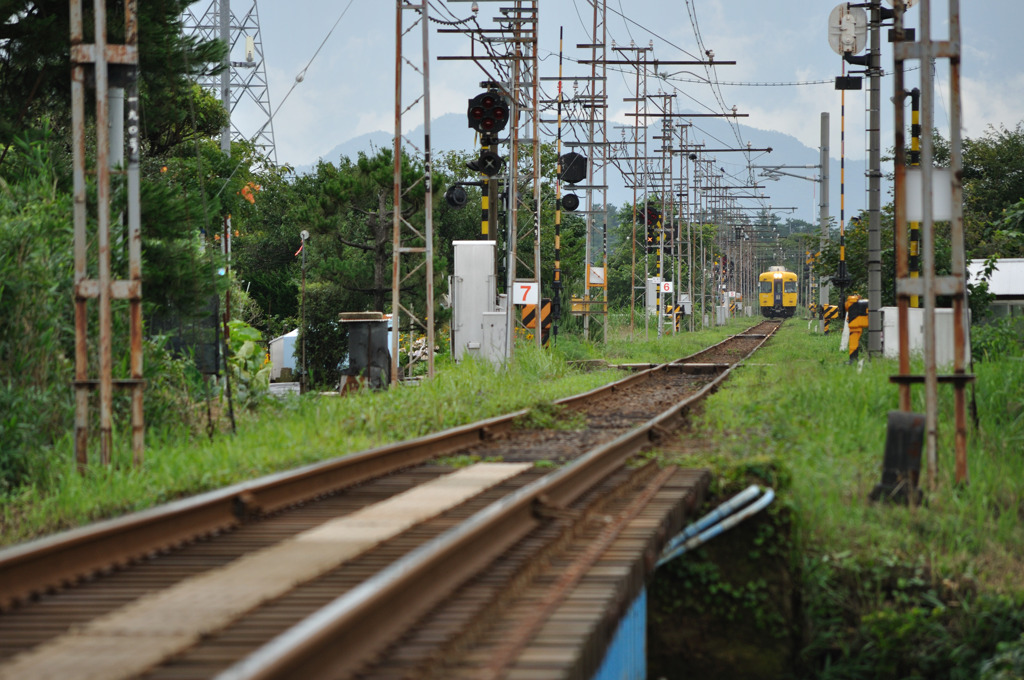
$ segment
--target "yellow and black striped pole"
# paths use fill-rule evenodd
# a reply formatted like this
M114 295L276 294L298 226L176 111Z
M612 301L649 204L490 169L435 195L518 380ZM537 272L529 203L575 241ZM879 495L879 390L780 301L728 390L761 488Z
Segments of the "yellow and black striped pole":
M919 166L921 157L920 146L921 127L920 122L920 91L917 87L911 91L911 150L908 158L910 166ZM909 262L909 272L911 278L920 278L920 223L912 220L909 225L910 239ZM920 297L913 294L910 298L910 307L915 308L920 307Z
M839 223L840 231L838 275L833 278L839 289L839 298L841 302L845 299L845 290L850 281L847 271L845 256L845 92L845 88L841 92L840 176L840 218ZM842 63L842 71L844 78L846 73L846 64L845 59Z
M489 197L488 192L486 189L482 191L481 204L481 235L485 241L489 235Z
M822 319L823 317L823 333L827 335L830 331L832 322L838 319L839 307L836 305L826 304L823 309Z

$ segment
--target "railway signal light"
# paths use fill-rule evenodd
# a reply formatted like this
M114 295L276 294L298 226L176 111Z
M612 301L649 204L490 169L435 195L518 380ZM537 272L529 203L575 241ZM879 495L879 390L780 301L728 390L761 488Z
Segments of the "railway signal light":
M484 92L469 100L467 114L469 127L483 134L494 134L505 128L509 119L509 106L505 99L496 92Z
M662 221L662 215L654 206L647 206L644 213L644 218L646 226L646 247L648 253L657 253L661 241Z
M575 184L586 178L587 168L587 158L579 153L573 152L569 152L559 157L559 162L560 170L558 175L560 180L569 184Z
M561 198L561 207L567 211L572 212L578 209L580 203L579 198L576 194L568 193Z
M463 187L459 185L451 185L445 193L445 199L449 206L456 208L461 208L466 205L468 198L467 193Z

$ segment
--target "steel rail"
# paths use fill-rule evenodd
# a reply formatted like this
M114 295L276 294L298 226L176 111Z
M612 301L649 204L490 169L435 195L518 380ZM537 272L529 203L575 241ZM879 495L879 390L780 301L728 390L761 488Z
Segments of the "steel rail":
M394 562L373 577L338 598L217 676L217 680L274 680L300 677L308 679L349 677L463 583L545 521L537 506L567 507L626 462L628 458L680 425L690 406L717 390L730 373L770 338L774 330L737 361L700 390L645 423L591 450L571 463L493 503L466 520Z
M524 410L425 436L263 477L128 515L100 522L0 550L0 609L35 593L64 586L99 570L131 562L152 553L213 533L236 527L249 517L270 512L404 468L485 440L511 429L514 419L527 414Z
M0 610L37 593L63 587L98 571L125 564L209 534L232 529L252 517L269 513L478 443L510 430L515 420L529 413L523 410L398 443L356 453L234 485L131 514L99 522L0 550ZM668 370L686 357L674 363L652 367L591 391L557 400L556 404L577 405L654 377L658 371Z

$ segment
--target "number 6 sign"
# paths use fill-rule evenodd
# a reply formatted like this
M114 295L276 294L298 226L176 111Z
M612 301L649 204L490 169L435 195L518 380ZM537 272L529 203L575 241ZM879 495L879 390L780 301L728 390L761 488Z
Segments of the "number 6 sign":
M536 305L539 301L539 286L537 281L513 281L513 304L518 305Z
M673 281L664 281L660 283L660 288L662 293L673 293Z

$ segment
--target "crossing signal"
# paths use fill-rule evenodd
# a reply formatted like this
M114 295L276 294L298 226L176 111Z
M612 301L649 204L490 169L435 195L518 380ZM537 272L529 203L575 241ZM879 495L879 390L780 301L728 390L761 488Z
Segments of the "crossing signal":
M506 127L509 117L509 105L503 97L495 92L484 92L469 100L467 115L469 127L483 134L491 134L499 132Z
M662 213L653 206L647 206L644 213L644 219L646 226L646 248L648 253L657 253L661 241L662 225Z

